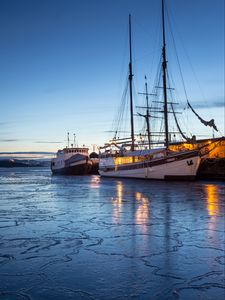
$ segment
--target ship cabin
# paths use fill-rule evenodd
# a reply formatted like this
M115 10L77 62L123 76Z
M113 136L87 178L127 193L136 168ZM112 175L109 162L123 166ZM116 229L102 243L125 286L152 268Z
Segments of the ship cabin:
M68 147L62 150L58 150L57 154L56 152L56 157L59 159L68 159L73 156L78 154L81 155L85 156L89 156L88 151L89 149L86 147L72 147L68 148Z
M62 150L60 150L57 152L62 151L66 154L71 153L75 154L76 153L84 154L88 154L88 151L89 149L85 147L81 147L77 148L78 147L74 148L65 148Z

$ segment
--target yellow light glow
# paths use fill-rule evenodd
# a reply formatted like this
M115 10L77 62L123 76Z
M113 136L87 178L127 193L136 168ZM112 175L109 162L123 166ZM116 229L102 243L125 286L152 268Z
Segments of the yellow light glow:
M196 150L202 147L207 145L210 151L208 154L208 157L211 158L225 158L225 141L216 142L216 143L212 140L203 140L205 141L195 143L193 144L183 143L176 145L171 145L169 146L170 150L175 151L192 150Z
M214 215L219 211L218 200L218 187L215 185L213 185L209 184L211 185L206 185L205 188L206 193L207 197L207 208L209 216L213 216Z
M136 192L135 196L136 200L138 200L139 205L136 211L135 216L135 220L138 225L141 225L141 229L144 234L146 234L148 230L148 226L147 225L149 217L149 203L148 198L142 196L142 194L138 192Z
M125 164L132 163L132 157L116 157L115 159L114 157L114 161L115 165Z
M123 191L123 187L122 182L118 182L117 185L117 195L118 203L121 204L122 203Z
M113 199L113 206L114 204L112 215L113 222L118 223L120 219L120 215L122 207L123 191L123 185L121 181L118 181L116 187L116 193L117 191L116 197L117 198Z

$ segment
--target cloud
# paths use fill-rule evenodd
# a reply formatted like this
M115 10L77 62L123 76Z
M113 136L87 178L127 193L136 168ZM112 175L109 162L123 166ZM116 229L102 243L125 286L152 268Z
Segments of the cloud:
M35 141L32 143L36 143L47 144L59 144L60 142L60 144L64 142L56 141Z
M35 159L51 159L55 154L55 152L0 152L0 159Z
M20 140L16 139L0 139L0 142L17 142Z
M17 124L21 121L2 121L4 122L0 122L0 126L6 126L10 125L11 126L13 124Z
M8 143L12 142L27 141L32 141L32 139L0 139L0 142L10 142ZM64 142L58 141L33 141L33 143L48 144L61 144Z
M225 104L225 100L223 99L219 99L221 100L211 100L210 102L210 100L206 102L198 101L192 103L190 104L194 107L192 108L199 109L203 109L214 108L218 108L223 107L224 109Z
M16 151L18 152L0 152L0 155L4 155L9 154L9 155L14 154L22 155L24 154L28 155L27 154L31 155L29 154L34 155L51 155L55 153L56 152L41 151L30 151L26 152L25 150L25 152L21 151L20 152Z

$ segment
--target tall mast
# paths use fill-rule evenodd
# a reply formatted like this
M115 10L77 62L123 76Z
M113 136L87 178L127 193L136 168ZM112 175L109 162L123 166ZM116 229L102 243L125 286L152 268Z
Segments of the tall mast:
M132 142L131 147L131 151L134 151L134 128L133 111L133 103L132 86L132 80L133 76L132 69L132 52L131 35L131 15L129 15L129 50L130 54L129 71L129 77L130 95L130 111L131 129L131 138Z
M147 131L148 139L149 149L151 148L151 144L150 131L149 116L150 118L149 109L148 93L147 82L147 78L145 75L145 81L146 79L145 85L146 101L146 115Z
M162 59L163 80L163 84L164 100L164 113L165 131L165 145L168 150L169 145L169 141L168 122L168 110L167 91L167 84L166 71L167 67L166 52L166 44L165 29L165 25L164 6L164 0L162 0L162 24L163 38L162 57L163 61Z
M67 136L68 148L70 147L69 143L70 144L69 132L67 132Z
M138 115L144 117L147 125L147 130L148 144L150 150L151 148L151 140L150 123L149 121L150 115L149 109L150 111L149 104L149 100L148 96L150 95L154 96L157 94L148 93L147 78L145 75L145 92L143 93L138 93L146 96L146 107L139 107L142 108L146 108L146 113L145 115L138 113Z

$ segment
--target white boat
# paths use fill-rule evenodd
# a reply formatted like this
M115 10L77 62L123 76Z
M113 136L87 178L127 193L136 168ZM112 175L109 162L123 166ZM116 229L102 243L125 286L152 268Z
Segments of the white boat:
M99 168L99 173L101 176L112 177L138 178L149 179L174 180L194 180L200 163L199 151L185 151L173 152L163 148L161 149L144 150L134 151L126 151L123 156L121 152L114 151L102 153L100 157Z
M93 164L92 160L90 159L88 151L89 149L85 147L67 147L62 150L58 150L57 154L56 152L56 157L51 160L51 169L53 174L72 175L82 175L89 174L92 172Z
M129 15L129 35L130 51L129 74L130 100L130 109L131 135L130 140L126 139L114 139L103 147L101 149L99 159L99 172L100 176L111 177L140 178L147 179L176 180L191 180L195 179L201 159L199 150L173 151L169 150L170 138L168 120L167 81L167 69L166 46L164 20L164 1L162 0L162 25L163 30L162 53L162 62L161 66L162 70L163 107L164 121L164 148L151 149L151 145L149 127L149 111L147 94L147 90L146 88L147 108L146 115L141 115L145 117L147 123L148 141L148 149L146 149L146 145L141 148L137 141L135 140L133 114L132 83L133 74L132 71L132 58L131 35L131 18Z

